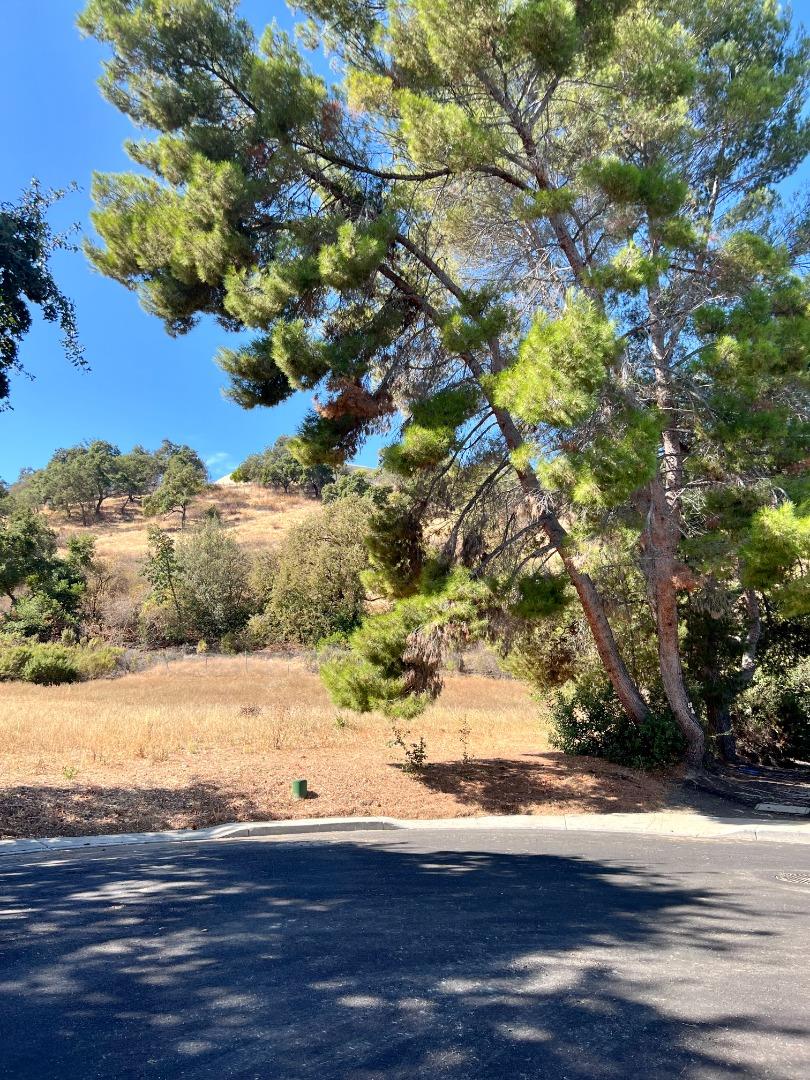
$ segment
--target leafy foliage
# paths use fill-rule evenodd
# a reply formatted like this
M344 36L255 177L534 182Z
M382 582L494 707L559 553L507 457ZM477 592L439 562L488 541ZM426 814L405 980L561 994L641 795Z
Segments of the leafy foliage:
M216 639L245 625L251 609L248 560L234 539L217 523L207 523L180 539L175 546L174 556L176 564L178 598L189 640Z
M333 634L347 634L357 626L363 614L365 595L360 576L367 560L364 542L366 530L365 517L367 506L362 497L347 495L330 503L290 530L276 554L265 563L254 580L265 600L263 611L251 620L250 629L253 640L260 644L284 642L311 646Z
M207 482L207 472L204 465L181 453L175 453L169 459L159 485L155 490L144 502L144 512L150 517L158 514L175 513L180 514L181 526L185 525L188 507L191 502L203 489Z
M447 646L486 633L486 611L491 595L485 585L472 581L464 571L458 570L448 576L431 574L429 569L424 573L421 594L400 599L389 611L368 617L349 639L351 655L328 660L321 669L323 679L337 705L363 712L379 709L391 716L405 718L418 714L438 692L441 686L441 666Z
M335 480L335 471L329 465L317 464L306 467L292 454L290 437L280 436L274 444L259 454L252 455L242 462L232 474L232 479L239 483L252 482L271 487L280 488L287 494L294 487L309 492L317 498L326 486Z
M218 522L209 521L175 541L156 527L149 531L149 549L143 571L151 586L151 599L142 612L142 632L150 643L161 644L168 642L197 642L201 640L217 640L244 627L252 610L253 600L249 582L249 563L244 553Z
M798 507L788 500L776 507L764 507L753 514L749 535L742 549L745 566L743 577L745 583L755 588L771 590L783 616L790 617L810 614L810 502Z
M47 213L50 207L72 189L43 191L37 181L33 181L17 203L0 202L0 404L8 398L10 390L9 373L23 371L19 356L19 345L32 324L31 306L38 307L46 321L58 323L66 356L78 368L86 365L77 330L74 305L59 288L48 264L55 250L71 248L67 236L53 233L47 221Z
M753 684L743 694L738 702L736 728L739 749L747 758L767 764L784 765L797 761L807 761L810 755L810 661L807 657L785 671L762 670L756 674Z
M676 762L683 752L683 737L666 709L651 711L649 716L642 724L636 724L627 716L609 683L602 678L582 678L576 685L565 688L557 693L551 712L551 745L565 753L601 757L616 763L637 768L659 768Z
M407 596L418 589L426 557L421 522L406 499L394 491L368 518L369 532L366 540L369 568L364 577L365 585L371 593L393 598Z
M94 545L92 539L74 537L69 540L67 553L64 557L57 554L56 535L40 517L27 509L12 513L5 522L0 521L0 580L12 606L2 619L1 634L21 638L32 638L46 641L58 638L63 631L75 629L79 622L80 610L87 587L87 577L94 558Z
M378 506L384 503L388 490L373 483L373 474L368 470L356 469L349 472L340 474L324 486L322 493L322 501L326 504L348 498L366 498L373 504Z
M114 673L123 660L123 651L109 646L69 646L51 643L28 643L22 644L0 642L0 680L19 680L39 684L48 685L100 678Z
M613 327L593 303L581 295L570 294L560 318L553 320L538 314L522 343L516 363L497 377L496 398L499 405L510 409L529 423L569 427L581 421L594 410L599 389L607 376L608 367L618 355L618 345Z
M127 453L122 453L118 446L103 440L95 440L55 451L45 468L27 471L12 489L12 496L19 505L45 506L62 511L70 518L77 510L84 525L100 515L105 502L115 496L123 498L121 512L130 503L140 500L145 503L157 493L171 468L169 487L164 487L155 503L164 504L164 497L172 487L177 489L177 478L181 473L181 463L189 477L205 479L207 475L204 463L192 448L165 440L156 451L151 452L139 445ZM172 501L166 497L165 506Z
M0 518L0 590L14 602L18 591L31 576L45 575L56 554L56 535L46 524L42 518L29 509L12 510L7 518Z

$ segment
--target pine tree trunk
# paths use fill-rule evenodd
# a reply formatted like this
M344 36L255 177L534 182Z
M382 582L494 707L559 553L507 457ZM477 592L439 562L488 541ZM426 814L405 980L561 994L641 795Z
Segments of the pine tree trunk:
M546 514L541 521L541 527L561 558L567 573L577 593L596 646L598 654L613 687L627 714L639 724L648 717L648 708L620 653L600 595L590 576L580 571L566 548L565 541L568 536L554 515Z
M651 599L655 613L660 674L665 693L674 717L687 743L686 761L695 768L702 768L705 756L705 735L689 698L685 683L680 654L679 625L676 580L676 553L680 535L678 520L668 501L661 480L655 479L650 486L651 497L646 530L643 538L644 564Z
M657 569L655 576L655 597L659 663L662 682L672 713L686 740L687 746L686 760L693 767L702 768L705 755L705 736L701 725L694 711L686 689L681 662L678 628L677 593L671 576L666 580L666 562Z
M659 475L649 485L650 500L647 525L641 541L650 596L656 616L660 676L670 707L687 743L686 762L694 768L702 769L705 757L705 735L688 695L681 662L676 577L676 556L680 542L680 496L684 482L683 447L680 436L679 414L671 380L672 353L664 332L664 320L659 309L659 290L657 285L648 289L650 316L650 346L655 378L656 404L667 421L662 433L662 453Z
M648 707L624 662L608 619L601 596L589 575L579 570L569 548L568 534L555 514L546 508L539 516L539 525L560 558L577 593L601 661L617 696L629 717L639 724L649 716ZM505 410L493 405L492 410L509 449L513 451L521 445L523 440L511 415ZM534 472L530 468L517 472L524 493L542 506L545 494Z

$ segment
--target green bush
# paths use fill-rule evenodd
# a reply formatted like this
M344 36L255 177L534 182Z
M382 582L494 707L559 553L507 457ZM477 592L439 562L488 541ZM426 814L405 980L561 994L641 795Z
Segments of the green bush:
M23 670L31 655L34 647L30 645L13 644L8 646L0 647L0 681L21 679Z
M140 606L137 621L138 638L145 647L151 649L183 644L192 636L186 629L181 616L171 601L158 601L150 596Z
M220 648L223 653L227 655L236 655L243 652L248 649L252 648L252 640L247 628L240 631L232 631L222 635L220 642Z
M120 668L125 650L104 644L94 648L76 648L75 653L75 661L81 680L89 680L103 678L113 674Z
M810 761L810 657L785 670L775 671L758 671L752 684L741 696L737 703L734 724L738 752L744 757L765 764L782 765L797 760Z
M67 613L62 598L50 596L43 592L33 592L20 597L7 617L7 627L15 636L24 637L45 642L54 637L61 635L64 629L74 626L73 616Z
M565 753L598 757L620 764L636 768L656 768L668 765L682 757L684 748L683 736L665 708L652 708L649 717L643 724L636 723L627 716L610 683L596 676L584 676L576 684L572 684L555 694L551 717L551 745Z
M24 681L42 685L50 685L79 681L80 673L75 654L76 650L64 646L47 644L34 647L22 670L21 676Z
M19 680L42 685L50 685L101 678L109 675L119 669L124 650L107 645L94 647L32 642L28 644L12 644L0 646L0 681Z
M253 599L249 587L249 563L247 557L227 531L215 522L208 522L193 532L180 538L175 546L177 577L175 586L182 616L181 621L186 641L195 642L202 638L211 641L243 628L250 614Z
M349 632L358 624L364 610L365 594L360 575L368 563L364 540L367 529L368 502L355 496L347 496L323 507L292 528L273 557L265 559L254 569L253 587L258 596L266 600L264 610L249 621L248 630L250 641L257 646L282 643L310 646L337 632Z

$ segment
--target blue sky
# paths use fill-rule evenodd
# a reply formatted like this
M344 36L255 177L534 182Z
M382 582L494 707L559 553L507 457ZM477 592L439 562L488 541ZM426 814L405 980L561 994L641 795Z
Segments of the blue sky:
M128 450L136 441L154 447L165 437L192 445L207 460L214 478L228 472L243 458L281 435L294 432L310 398L302 393L274 410L243 410L221 397L224 376L211 359L219 344L235 340L211 320L182 338L169 338L158 320L143 313L134 294L92 270L83 254L57 253L53 263L57 281L76 304L80 334L92 370L83 373L72 368L61 353L58 329L39 320L21 347L21 360L36 380L13 377L11 411L0 412L0 477L12 481L23 466L42 466L56 448L103 437ZM57 228L77 221L89 232L90 184L93 171L122 171L132 167L121 146L135 128L101 97L96 84L104 51L93 41L80 38L74 24L80 0L3 0L3 33L0 39L0 99L4 104L0 126L0 200L14 200L33 175L54 188L75 180L82 189L53 208L51 220ZM292 27L291 15L281 0L244 0L243 13L259 27L275 19L283 26ZM376 464L377 441L361 454L363 464Z
M294 430L307 407L308 395L299 395L273 410L243 411L222 397L223 376L212 360L218 345L230 337L211 320L184 337L171 339L158 320L143 313L132 293L92 271L82 254L58 253L53 264L59 285L75 301L81 337L92 370L77 371L64 359L57 329L39 320L22 345L21 360L36 379L13 378L11 411L0 413L0 477L13 481L22 466L42 466L56 448L95 438L105 438L128 450L136 441L153 448L165 437L192 445L207 460L213 477L229 472L242 458ZM93 171L124 171L131 166L121 146L134 130L128 120L102 99L95 84L104 52L95 42L81 39L74 25L79 0L3 0L3 33L0 39L0 99L4 104L0 126L0 200L14 200L34 175L46 186L59 187L76 180L81 189L53 209L51 221L59 229L75 221L89 231L90 183ZM292 18L282 0L243 0L242 11L258 28L275 19L284 27L292 27ZM358 461L375 465L379 439L366 446ZM810 0L794 4L795 20L808 23Z

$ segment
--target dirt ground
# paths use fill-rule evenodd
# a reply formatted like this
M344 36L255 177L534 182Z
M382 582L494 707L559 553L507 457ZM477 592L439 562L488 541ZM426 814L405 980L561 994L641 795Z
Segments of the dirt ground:
M593 759L565 756L549 749L542 709L518 682L472 675L449 675L441 699L411 724L406 743L425 738L428 764L415 776L403 771L404 752L391 744L391 724L382 716L341 713L330 702L318 678L302 661L252 656L245 658L184 658L115 679L51 688L11 682L0 686L0 837L33 837L200 827L228 821L339 815L381 815L430 818L510 813L645 812L665 806L674 776L645 774ZM291 798L291 780L306 777L311 795L305 802Z

